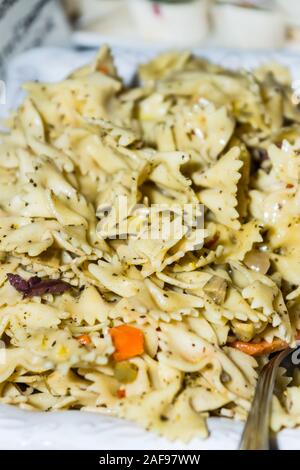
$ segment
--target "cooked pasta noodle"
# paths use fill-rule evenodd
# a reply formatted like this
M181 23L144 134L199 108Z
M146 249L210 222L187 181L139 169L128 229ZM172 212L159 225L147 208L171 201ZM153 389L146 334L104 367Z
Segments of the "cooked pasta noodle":
M61 82L53 84L31 83L25 85L26 99L7 121L7 131L0 135L0 333L5 349L5 360L0 365L0 402L31 410L77 409L105 413L131 420L170 439L188 440L209 435L205 420L211 415L245 419L249 410L261 361L247 354L247 346L267 357L274 340L293 345L300 326L300 253L298 245L300 216L300 111L292 103L288 72L273 64L252 72L230 71L185 53L166 53L139 68L139 87L127 88L118 76L109 49L103 46L93 63L78 70ZM300 382L297 376L284 397L275 396L272 425L275 430L300 424ZM187 208L197 209L196 215Z

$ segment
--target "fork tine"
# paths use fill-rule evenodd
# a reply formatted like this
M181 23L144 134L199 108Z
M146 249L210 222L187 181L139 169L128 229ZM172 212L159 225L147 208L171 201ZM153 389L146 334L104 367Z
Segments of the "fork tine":
M285 357L286 357L294 350L288 347L287 349L274 356L263 368L259 376L252 405L245 425L239 446L239 450L270 450L269 426L270 420L272 398L278 368Z

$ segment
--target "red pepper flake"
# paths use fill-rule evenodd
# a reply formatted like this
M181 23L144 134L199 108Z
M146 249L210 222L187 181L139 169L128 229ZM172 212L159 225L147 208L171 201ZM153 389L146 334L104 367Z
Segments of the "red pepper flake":
M120 389L118 390L117 391L117 397L120 399L126 398L126 390L124 389Z
M105 65L103 64L98 67L98 71L102 72L103 74L108 75L109 73L109 68Z
M91 343L91 339L88 335L84 334L80 335L80 336L76 338L82 345L87 346L85 345L90 345Z
M213 247L217 242L219 239L219 235L217 234L215 234L214 237L207 241L204 245L204 247L209 249Z
M294 185L289 183L289 184L286 185L287 190L288 189L290 189L294 188Z

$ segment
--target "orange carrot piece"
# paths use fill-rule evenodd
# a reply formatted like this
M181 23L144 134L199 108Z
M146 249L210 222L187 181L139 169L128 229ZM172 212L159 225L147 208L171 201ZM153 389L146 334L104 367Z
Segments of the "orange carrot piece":
M275 339L272 343L268 343L267 341L263 341L258 343L253 343L249 342L249 343L241 341L236 341L229 345L251 356L257 356L266 355L278 351L285 349L288 345L287 343L279 339Z
M109 73L109 68L105 65L103 64L99 66L98 71L102 72L103 74L108 75Z
M111 336L114 346L116 350L113 355L114 359L119 362L140 355L144 353L144 337L143 332L139 329L129 325L122 325L120 326L111 328L109 332Z
M262 341L258 343L238 341L231 343L230 346L235 348L251 356L259 356L266 355L270 354L274 352L280 351L288 347L288 345L284 340L276 339L269 343L266 341ZM296 335L296 340L300 340L300 332L298 331Z
M126 397L126 390L124 389L118 389L117 392L117 397L120 399L122 399Z
M86 346L87 345L91 344L91 339L88 335L84 334L80 335L77 339L81 344Z

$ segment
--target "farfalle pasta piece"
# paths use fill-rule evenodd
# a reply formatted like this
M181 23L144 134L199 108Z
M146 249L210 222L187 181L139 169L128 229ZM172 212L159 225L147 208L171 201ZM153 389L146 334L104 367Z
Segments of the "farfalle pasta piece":
M258 309L262 309L264 315L268 316L274 312L274 308L273 303L275 297L278 293L278 288L275 286L271 287L266 285L259 281L255 281L251 284L243 289L242 294L244 298L251 301L251 308Z
M263 239L260 232L262 227L257 220L252 220L247 223L242 225L237 231L224 225L217 224L215 227L216 233L216 244L223 248L219 255L216 257L217 262L221 263L231 261L242 261L248 252L250 252L254 245L263 241Z
M90 273L94 276L100 281L103 286L119 295L123 297L130 297L135 295L141 291L142 287L142 281L139 272L133 267L127 268L125 271L123 267L119 262L112 263L108 263L103 261L99 261L97 265L95 264L90 264L89 269Z
M278 180L281 181L287 185L293 186L298 184L299 180L300 162L300 158L297 152L300 142L296 142L295 146L291 146L288 141L283 141L282 145L280 149L275 145L271 145L268 150L268 154L271 161L273 170Z
M299 426L300 422L299 396L300 392L300 388L295 386L289 386L286 390L283 402L280 402L279 398L274 395L272 404L273 410L271 420L271 427L273 431L277 432L284 428L294 428Z
M141 120L143 127L145 124L145 129L143 129L146 133L146 139L147 137L147 131L153 131L153 125L158 122L160 122L163 118L167 117L169 111L171 106L171 101L167 99L160 93L152 92L150 96L146 96L144 99L140 101L138 110L139 112L139 119ZM149 126L146 124L149 123Z
M87 75L69 77L64 81L59 83L43 85L36 83L25 84L24 88L27 92L45 121L54 126L73 124L73 126L81 123L84 118L88 118L105 119L108 115L107 104L110 99L114 97L121 88L121 84L118 80L100 72L95 71Z
M275 254L270 256L275 265L278 272L279 272L283 279L293 285L300 285L300 262L299 258L295 258L291 252L288 256L281 255Z
M174 110L176 117L173 126L173 132L177 148L200 153L201 158L208 161L211 159L216 160L226 146L233 133L235 124L233 118L228 113L227 109L223 107L216 109L213 104L200 99L198 103L194 104L191 108L179 108Z
M198 172L193 174L193 180L196 185L206 189L200 189L198 195L199 199L214 215L217 221L236 230L241 226L238 220L239 215L236 209L237 203L236 195L237 191L237 184L241 176L239 172L244 163L239 159L240 151L238 148L234 148L218 160L216 164L203 172Z
M262 98L260 85L254 76L248 72L231 71L213 66L212 64L200 64L195 61L194 66L168 74L164 74L156 83L156 90L166 95L183 96L197 101L200 97L213 102L217 106L227 105L240 123L249 123L253 129L265 130L267 127L264 117L265 104Z
M50 370L50 364L47 365L43 359L38 357L34 357L31 352L22 348L11 348L5 352L5 364L0 364L0 377L1 383L7 380L14 372L17 367L23 367L28 371L40 374L40 373L45 371Z
M107 319L110 308L109 304L104 300L98 291L94 286L88 286L81 292L79 298L75 299L71 296L64 296L60 299L59 304L60 308L69 312L74 320L79 323L85 322L89 325L94 325L98 322L104 323Z
M150 181L154 181L157 185L165 187L172 190L181 191L188 191L191 184L190 180L184 177L180 170L180 167L189 161L189 157L186 153L180 152L160 152L153 155L151 160L155 163L155 167L149 176Z
M54 240L52 232L59 229L59 224L55 221L40 219L33 220L29 218L21 217L7 217L1 219L0 240L0 250L6 252L27 253L31 256L37 256L53 244Z
M182 150L191 153L193 164L208 162L212 159L216 159L224 149L232 135L234 128L234 120L228 113L227 109L223 107L216 109L213 104L201 99L192 105L178 105L171 108L171 103L159 94L153 94L140 104L140 115L144 138L149 143L156 143L159 150L163 151Z
M97 71L105 75L109 75L117 78L117 70L115 66L113 57L111 51L107 45L103 45L99 50L94 58L91 62L84 66L74 71L70 76L74 78L82 76L85 76Z
M169 312L173 312L177 310L189 308L201 308L203 305L203 301L199 298L195 296L178 292L172 291L167 291L166 289L162 289L149 279L145 280L145 285L149 291L150 295L154 298L155 302L162 311Z
M163 78L168 75L180 70L182 70L189 61L192 55L188 52L178 53L180 52L167 52L159 55L155 58L147 63L140 66L139 69L139 74L141 79L146 82Z

